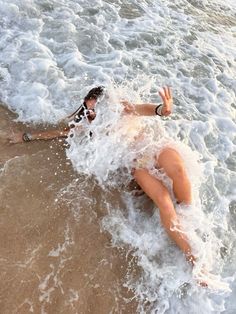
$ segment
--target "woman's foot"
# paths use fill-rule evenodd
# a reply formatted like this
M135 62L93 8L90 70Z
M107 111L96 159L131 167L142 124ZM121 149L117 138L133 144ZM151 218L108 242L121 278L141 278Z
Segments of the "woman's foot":
M227 292L231 292L231 290L228 283L224 282L219 276L212 274L205 269L203 267L200 271L195 273L194 276L199 286L206 287L212 290L222 291Z

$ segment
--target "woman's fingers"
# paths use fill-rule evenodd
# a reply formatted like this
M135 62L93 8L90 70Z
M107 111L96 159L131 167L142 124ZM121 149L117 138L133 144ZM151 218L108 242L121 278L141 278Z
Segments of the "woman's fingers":
M160 95L163 101L165 100L169 100L172 99L172 95L170 87L163 87L163 88L160 92L159 90L159 95Z
M18 133L13 133L9 136L8 136L7 140L9 144L13 144L22 143L24 142L22 136L24 134L20 133L16 134Z
M162 93L161 91L162 97L163 99L163 96L168 100L172 98L172 95L171 90L169 86L164 86L163 89Z
M168 100L172 98L171 93L170 87L167 87L165 85L161 91L159 91L159 94L164 101L164 99Z
M162 89L160 92L159 90L159 94L163 101L164 103L166 98L164 91L163 93Z
M169 97L170 99L168 89L167 87L163 87L163 88L165 95L165 96L168 101Z

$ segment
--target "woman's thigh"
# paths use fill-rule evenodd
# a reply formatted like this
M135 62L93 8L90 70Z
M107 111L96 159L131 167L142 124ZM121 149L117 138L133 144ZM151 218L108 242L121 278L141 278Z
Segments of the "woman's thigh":
M142 189L156 204L159 208L165 208L169 206L172 206L172 203L171 198L167 189L163 184L161 181L154 177L149 173L147 169L142 169L138 168L140 169L135 169L133 173L134 178L138 184Z
M157 167L160 168L164 169L164 170L168 176L172 179L173 183L173 188L175 196L178 202L183 202L187 204L190 204L192 200L191 193L191 186L185 167L184 162L181 157L179 153L175 150L171 148L166 148L161 152L157 158Z
M183 160L178 152L172 148L165 148L158 156L156 159L158 169L159 168L163 168L167 174L167 175L171 177L173 173L175 173L177 169L180 170L185 170L185 168Z

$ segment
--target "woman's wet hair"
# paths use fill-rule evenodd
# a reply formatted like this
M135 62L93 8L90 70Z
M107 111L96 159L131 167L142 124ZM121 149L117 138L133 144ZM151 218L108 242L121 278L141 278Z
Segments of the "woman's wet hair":
M79 117L80 120L81 115L85 114L84 113L84 110L87 109L86 102L88 100L94 99L96 100L101 96L103 95L105 89L106 88L102 86L98 86L90 90L86 96L85 97L82 105L74 112L69 116L67 118L69 119L75 115Z
M85 96L84 100L84 104L85 104L87 100L93 99L97 99L96 100L101 96L102 96L102 95L104 91L104 87L103 86L100 86L96 87L90 90L86 96Z

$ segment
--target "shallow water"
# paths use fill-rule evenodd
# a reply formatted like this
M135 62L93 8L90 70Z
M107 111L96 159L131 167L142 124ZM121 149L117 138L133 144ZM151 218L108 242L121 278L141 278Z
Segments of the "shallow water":
M0 251L1 279L0 305L3 313L197 313L234 313L236 309L234 297L236 289L235 279L236 185L235 121L236 67L236 6L233 0L195 1L109 1L72 1L33 0L29 1L0 1L0 100L5 103L0 107L0 151L1 247ZM152 118L137 122L146 127L145 131L152 146L159 142L160 137L173 139L177 148L183 156L193 185L195 202L191 209L177 208L200 262L230 286L232 292L206 290L198 287L189 266L176 246L171 243L160 224L158 212L145 196L133 197L124 181L130 178L126 171L130 167L134 152L127 144L129 140L125 134L116 132L120 112L118 100L122 97L135 102L146 101L161 102L156 91L166 83L172 86L175 106L172 116L164 119ZM9 146L5 141L9 133L30 129L50 128L67 114L75 110L89 89L99 84L106 85L108 97L99 103L97 119L89 128L98 133L91 142L86 136L72 138L69 151L60 141L39 142ZM132 136L133 121L127 123L126 133ZM119 157L124 150L130 154L126 159ZM15 112L15 116L5 108Z

